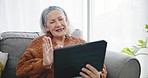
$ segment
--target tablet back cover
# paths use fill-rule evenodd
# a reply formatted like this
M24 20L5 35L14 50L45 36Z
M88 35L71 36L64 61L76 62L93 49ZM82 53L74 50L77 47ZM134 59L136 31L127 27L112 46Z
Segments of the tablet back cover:
M86 64L90 64L94 67L99 71L102 71L102 69L104 62L106 52L107 42L103 40L99 41L98 41L86 43L72 46L61 48L55 49L54 52L54 78L71 78L77 76L79 76L79 72L80 72L82 67L85 67Z

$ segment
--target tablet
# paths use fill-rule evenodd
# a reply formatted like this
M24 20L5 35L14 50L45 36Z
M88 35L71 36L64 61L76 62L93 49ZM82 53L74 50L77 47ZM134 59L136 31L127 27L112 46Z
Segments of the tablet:
M90 64L94 67L99 71L102 71L103 66L106 52L107 42L105 40L101 40L99 41L89 42L87 43L75 45L66 47L60 48L54 50L54 78L70 78L78 76L80 76L79 73L80 72L82 67L85 67L86 64Z

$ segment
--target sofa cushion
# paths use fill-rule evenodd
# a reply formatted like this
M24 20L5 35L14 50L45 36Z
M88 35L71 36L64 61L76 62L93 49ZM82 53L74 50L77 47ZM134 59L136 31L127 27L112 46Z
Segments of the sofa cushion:
M16 64L17 64L20 57L24 52L26 49L28 45L35 37L39 36L39 34L38 33L26 32L5 32L1 34L2 40L0 42L0 50L5 53L9 53L8 57L8 61L7 62L4 70L2 76L2 78L17 78L16 73Z

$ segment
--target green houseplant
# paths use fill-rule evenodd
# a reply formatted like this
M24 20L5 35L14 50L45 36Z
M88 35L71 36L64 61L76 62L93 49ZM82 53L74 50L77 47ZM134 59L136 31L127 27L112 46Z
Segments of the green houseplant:
M148 51L147 53L140 53L138 52L139 50L144 48L148 48L148 37L146 37L146 40L138 40L138 44L133 46L131 47L133 48L129 48L127 47L121 50L123 51L121 52L125 53L129 55L135 56L140 55L148 55ZM148 32L148 24L147 23L145 27L147 34Z

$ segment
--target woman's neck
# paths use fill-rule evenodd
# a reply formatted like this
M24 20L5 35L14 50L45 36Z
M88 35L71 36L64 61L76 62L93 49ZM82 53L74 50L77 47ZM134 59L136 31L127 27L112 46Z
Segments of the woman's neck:
M60 37L53 37L53 40L58 44L56 45L64 46L64 42L66 37L64 36Z

